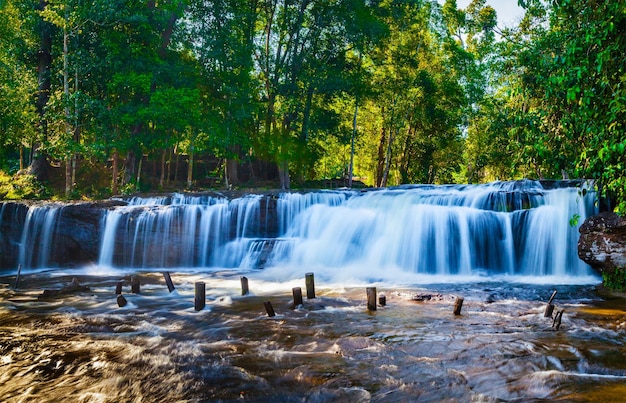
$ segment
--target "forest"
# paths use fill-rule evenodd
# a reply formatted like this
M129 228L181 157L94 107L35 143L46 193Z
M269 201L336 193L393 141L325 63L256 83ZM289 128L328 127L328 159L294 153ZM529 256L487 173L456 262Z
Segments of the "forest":
M474 0L463 10L452 0L237 0L0 0L0 198L100 198L140 191L183 189L258 187L299 188L333 182L342 186L363 185L381 187L412 183L476 183L524 178L541 179L592 179L616 212L626 212L626 0L518 0L525 13L514 26L498 26L496 11L483 0Z

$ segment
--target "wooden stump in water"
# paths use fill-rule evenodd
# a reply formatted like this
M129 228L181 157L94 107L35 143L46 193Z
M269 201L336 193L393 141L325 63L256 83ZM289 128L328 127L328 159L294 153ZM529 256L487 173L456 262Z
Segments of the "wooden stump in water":
M366 288L367 300L367 309L370 311L376 311L377 308L376 303L376 287L368 287Z
M121 281L116 284L116 289L115 293L116 295L120 295L122 292L123 282Z
M172 280L169 272L163 272L163 275L167 286L170 293L175 290L175 287Z
M140 281L137 277L133 276L132 278L131 276L131 291L132 293L139 294L140 292Z
M21 264L18 264L18 267L16 276L14 289L17 290L19 285L21 272L22 266Z
M90 291L89 286L81 286L77 278L73 278L70 284L60 289L48 289L44 290L42 294L38 296L38 300L44 300L48 298L75 293L82 292L86 292Z
M554 308L554 304L552 304L552 302L554 299L557 293L557 290L555 290L552 294L549 300L545 310L544 313L544 317L552 317L552 315Z
M273 317L275 316L275 312L270 301L266 301L265 303L264 301L264 306L269 317Z
M563 308L562 310L558 311L555 316L553 322L552 327L556 329L554 330L559 330L559 328L561 324L562 317L564 310Z
M292 287L293 301L293 308L295 308L301 305L303 305L303 300L302 291L300 287L294 287L293 289Z
M462 304L463 306L464 298L462 297L457 297L455 301L454 308L454 312L453 310L454 315L458 315L457 316L461 314Z
M315 293L314 274L312 273L306 273L305 276L306 289L307 293L307 299L311 299L315 298Z
M127 301L124 296L120 294L117 298L117 303L119 307L123 307L127 305Z
M382 306L386 306L386 296L384 295L380 295L379 298L379 305Z
M197 282L196 281L195 286L194 309L197 311L201 310L205 307L206 303L206 292L205 283L203 282Z
M240 280L241 280L241 285L242 291L241 296L246 295L249 293L249 289L248 278L244 276L242 276Z

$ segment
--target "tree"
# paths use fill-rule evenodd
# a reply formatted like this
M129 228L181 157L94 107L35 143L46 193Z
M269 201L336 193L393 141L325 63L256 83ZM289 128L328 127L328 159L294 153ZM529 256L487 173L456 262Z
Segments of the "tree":
M623 50L626 45L626 5L624 1L606 2L562 0L547 8L539 1L526 2L527 13L518 31L513 33L508 55L511 76L508 103L520 107L511 109L510 149L514 149L517 159L531 167L538 178L574 177L595 179L601 194L616 199L615 209L619 212L626 211L624 171L625 140L624 131L625 96L623 67L626 61Z
M6 152L12 147L19 147L20 153L18 168L23 169L23 158L21 154L23 147L29 145L34 140L36 116L34 106L30 101L34 94L37 86L35 78L29 71L26 64L19 57L30 45L33 39L20 16L20 9L11 1L6 1L0 9L0 159L6 162ZM1 166L6 169L14 167Z
M219 157L224 158L224 176L226 186L238 183L237 164L251 146L254 132L258 98L257 91L253 78L254 35L257 19L257 1L199 0L192 2L189 11L191 18L196 22L187 26L189 38L186 42L192 45L191 50L198 59L203 78L203 90L210 105L207 105L205 127L209 134L208 147Z

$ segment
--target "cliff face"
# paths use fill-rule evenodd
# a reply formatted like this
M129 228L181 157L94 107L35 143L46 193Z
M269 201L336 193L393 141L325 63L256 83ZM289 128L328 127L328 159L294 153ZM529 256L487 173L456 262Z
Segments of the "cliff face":
M15 268L19 252L19 247L21 240L22 231L28 210L28 206L22 203L9 202L0 204L0 269L5 268Z
M626 267L626 217L621 217L616 214L605 212L588 218L579 229L580 235L578 246L578 253L580 258L595 269L602 273L611 274L617 267Z

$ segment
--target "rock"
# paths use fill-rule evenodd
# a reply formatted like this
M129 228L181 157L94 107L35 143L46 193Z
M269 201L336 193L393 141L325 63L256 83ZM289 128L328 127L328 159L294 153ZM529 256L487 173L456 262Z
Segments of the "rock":
M622 217L614 213L606 212L590 217L579 228L580 236L578 244L578 254L580 258L600 273L612 274L617 267L626 267L626 217Z
M411 300L419 302L434 301L441 301L445 298L444 297L443 295L438 293L434 294L424 293L416 293L411 296Z
M73 278L72 282L68 285L59 290L55 289L48 289L44 290L42 294L38 296L38 300L43 300L51 298L58 296L70 294L80 292L89 292L90 288L87 286L81 286L79 282L76 278Z
M10 202L0 203L0 268L9 268L13 269L17 267L17 258L19 254L19 248L25 219L28 212L28 205L24 203Z

